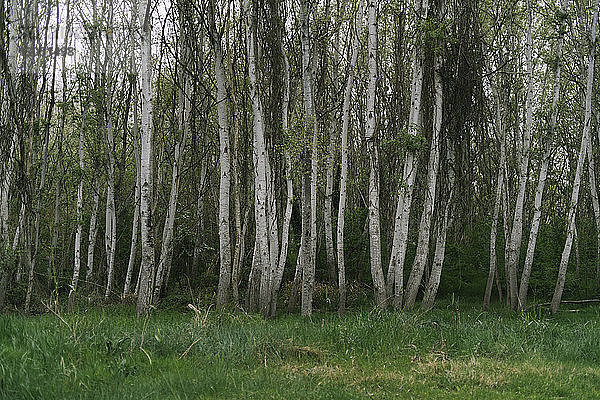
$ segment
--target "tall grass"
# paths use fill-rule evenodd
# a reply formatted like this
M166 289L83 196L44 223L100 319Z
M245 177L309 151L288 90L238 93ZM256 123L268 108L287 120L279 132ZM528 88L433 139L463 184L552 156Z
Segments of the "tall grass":
M288 315L267 321L253 315L159 311L146 320L137 320L129 307L115 306L59 316L48 314L31 317L0 315L0 397L10 399L147 399L241 398L272 399L447 398L600 398L600 307L589 307L573 313L564 312L553 318L538 310L519 315L499 310L483 313L475 305L445 304L430 312L397 313L364 310L342 317L331 314L316 314L310 320Z

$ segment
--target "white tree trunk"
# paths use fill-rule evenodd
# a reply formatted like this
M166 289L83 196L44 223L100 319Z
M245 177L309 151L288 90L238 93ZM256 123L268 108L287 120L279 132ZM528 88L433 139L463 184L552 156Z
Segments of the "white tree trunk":
M366 105L366 128L365 137L369 159L370 168L369 181L369 235L370 253L371 273L373 281L376 303L379 308L386 308L386 294L385 281L382 268L381 254L380 213L379 206L378 147L376 133L376 117L375 110L377 75L377 13L378 3L374 0L368 0L367 4L368 10L368 64L369 76Z
M173 240L180 179L180 170L184 151L189 133L189 122L190 108L188 96L191 91L188 74L186 71L189 59L189 50L187 42L180 43L181 53L181 62L179 82L180 87L178 91L178 131L183 133L181 137L175 146L170 195L168 208L163 229L161 251L156 273L153 300L155 303L159 300L162 288L167 284L167 280L171 265L173 250ZM184 42L187 39L179 39Z
M518 287L517 275L523 230L523 215L528 174L533 111L533 87L534 81L533 72L532 49L532 19L531 0L527 0L527 7L528 21L526 51L526 59L528 82L527 86L526 105L526 124L522 140L519 144L520 152L520 163L519 184L513 217L512 229L509 244L509 257L507 267L508 271L511 308L515 310L519 308Z
M286 206L282 230L280 251L276 269L273 275L273 281L271 291L271 308L270 312L271 316L275 316L277 303L277 299L282 279L287 258L289 238L289 231L293 206L293 190L292 167L291 158L287 151L285 151L286 168L287 168L286 174L287 196ZM282 127L284 132L288 132L289 126L288 120L290 91L290 87L289 64L288 59L282 42L281 47L283 57L284 67L284 87L282 107Z
M419 229L418 242L416 253L406 289L405 309L411 309L414 305L427 261L429 250L431 223L435 209L436 199L436 194L437 176L439 168L440 144L440 139L443 117L443 94L441 73L442 63L441 55L437 55L435 64L434 77L435 96L434 113L433 117L434 121L427 176L427 185Z
M15 161L15 156L18 137L16 125L10 123L9 110L6 110L6 117L7 125L13 129L13 133L10 144L10 148L6 163L0 171L2 177L2 181L0 187L0 238L8 248L8 228L10 187L13 173L13 165ZM9 36L8 61L9 72L11 77L16 77L18 52L17 32L20 9L20 2L16 0L11 0L10 5L10 21L8 25ZM5 101L3 106L9 109L9 102ZM9 82L8 85L14 85L14 82Z
M246 30L249 83L249 89L253 115L254 150L255 178L255 205L256 239L261 272L259 298L259 307L262 314L266 317L270 310L270 291L271 281L270 276L271 265L269 249L269 245L267 201L267 152L264 134L263 111L259 91L257 77L256 44L256 27L255 23L256 11L251 5L251 0L244 0L246 16Z
M316 194L317 162L316 145L318 133L314 110L313 86L313 72L311 58L309 23L310 4L309 0L301 0L300 5L301 38L302 60L302 75L303 97L306 131L312 131L310 151L304 150L304 166L302 208L302 223L303 237L308 231L310 237L303 240L304 247L300 251L303 259L302 290L302 296L301 315L306 316L312 315L312 301L314 288L316 248ZM305 225L310 221L310 231L306 230ZM310 161L310 181L308 177L308 165ZM308 147L308 140L304 145Z
M508 285L509 280L508 273L507 265L509 257L510 245L509 247L510 239L510 222L509 217L510 213L509 208L510 201L509 197L510 193L508 189L508 167L505 162L503 169L504 177L503 181L504 181L506 185L505 190L503 190L503 208L503 226L505 246L504 249L504 260L505 262L504 267L506 287L506 305L509 306L511 294L510 293L510 289Z
M132 234L131 239L130 254L124 287L123 296L130 294L131 282L135 265L140 222L140 202L141 192L140 187L139 154L139 150L134 150L135 154L137 168L136 169L135 201L134 208L134 216L132 226Z
M201 253L201 246L203 245L202 238L202 234L204 230L203 207L203 198L206 185L207 167L208 161L206 156L201 162L200 171L200 179L197 186L198 186L196 213L197 222L196 229L196 236L194 242L194 249L192 266L193 270L191 278L195 276L198 270Z
M493 85L492 90L495 101L495 127L500 140L500 157L498 167L496 191L493 214L492 228L490 234L490 264L483 303L483 309L488 310L490 301L494 278L497 274L497 261L496 246L498 222L501 203L503 196L503 190L505 189L504 178L506 158L506 134L501 104L501 98L498 85Z
M210 1L209 27L214 56L215 77L217 86L217 106L219 126L220 174L219 201L219 216L220 266L217 303L217 309L223 309L228 301L231 282L231 255L230 232L230 153L228 117L228 103L225 72L221 42L216 27L214 1Z
M590 52L586 86L584 127L572 191L568 214L567 225L567 236L564 248L562 254L554 294L551 303L551 309L552 313L558 312L559 307L561 300L566 276L566 272L572 246L575 227L575 218L577 209L581 177L587 151L592 152L591 137L591 127L592 105L595 56L595 51L598 16L599 0L595 0L592 29L591 34L592 44Z
M135 264L140 221L140 209L141 187L140 181L141 175L140 146L139 142L138 119L138 115L137 76L136 74L134 85L133 112L134 154L136 169L134 216L132 226L130 254L126 276L123 295L128 295L130 291L131 281L133 274Z
M115 181L114 177L115 173L114 138L112 103L113 98L112 94L113 52L112 53L113 39L112 27L113 21L113 1L109 0L108 18L107 22L110 28L106 30L106 60L107 64L106 71L106 93L104 98L106 113L105 117L106 129L105 135L107 156L107 191L105 229L105 242L107 265L107 283L104 298L108 298L112 290L114 279L114 270L116 247L116 236L117 232L116 219L115 194Z
M11 140L11 142L8 159L3 170L3 176L2 183L0 187L0 237L4 242L7 247L8 245L8 229L9 207L9 193L12 176L12 172L15 155L17 137L16 130Z
M554 81L550 128L548 136L545 140L544 153L540 169L534 203L534 213L531 226L527 250L519 290L519 298L518 305L521 310L526 307L528 286L535 250L541 217L541 208L544 189L550 164L553 137L555 133L558 116L558 102L560 98L562 55L562 51L564 39L564 20L561 19L558 29L559 33L556 56L556 65ZM564 0L561 0L560 12L564 12ZM597 220L600 215L596 211Z
M336 271L335 252L333 234L333 198L335 163L337 155L338 127L337 113L334 109L329 116L329 143L326 164L326 185L323 214L325 234L325 239L327 263L329 278L329 283L335 285L336 283ZM338 92L339 88L338 66L339 64L339 41L341 29L335 33L335 37L332 48L333 67L331 83L333 93Z
M432 309L440 282L442 269L445 256L446 238L448 226L450 225L449 218L449 210L454 198L454 186L455 180L454 169L454 154L453 145L448 139L447 143L448 149L448 163L449 185L449 192L444 209L443 215L440 219L437 237L432 269L421 306L424 309Z
M81 265L81 243L83 227L83 193L84 179L83 172L85 167L84 160L84 138L87 114L88 112L89 106L87 103L83 112L81 125L80 129L78 153L79 157L79 166L81 174L77 192L77 228L75 238L74 261L74 266L73 273L68 300L68 308L72 309L74 304L75 296L77 292L78 283Z
M596 281L597 285L600 285L600 228L597 223L597 236L598 234L597 242L598 240L597 246L597 250L596 271ZM600 112L596 112L596 124L597 134L600 139ZM591 155L593 159L593 152L591 152Z
M88 241L87 261L86 282L86 286L90 286L94 265L94 257L96 241L98 230L97 218L100 199L100 187L98 179L94 177L92 191L92 212L90 218Z
M279 230L277 214L277 208L275 192L275 173L271 167L270 158L267 153L266 173L267 179L267 214L269 241L270 262L269 283L269 315L273 297L273 292L278 265L279 253Z
M415 179L418 166L417 154L411 149L407 149L403 172L403 181L405 185L400 191L398 199L389 267L394 271L393 278L394 296L393 304L396 309L401 309L403 301L404 281L404 263L408 238L409 219ZM416 136L420 130L421 101L424 67L424 50L416 46L412 50L412 62L413 74L411 88L411 98L408 131L411 136ZM414 5L416 13L421 20L427 20L429 5L429 0L415 0Z
M352 29L352 46L350 63L348 67L348 76L345 87L343 104L342 109L341 154L340 192L337 222L337 247L338 281L339 297L338 312L342 315L345 311L346 289L345 270L344 247L344 234L345 212L347 192L348 164L348 138L352 92L358 55L360 33L362 29L363 11L363 0L361 0L358 6L356 21Z
M146 4L140 4L141 34L141 101L142 106L141 121L141 200L140 204L141 222L141 238L142 258L140 270L140 281L138 287L137 316L148 315L152 295L154 268L154 254L152 208L153 193L152 188L152 133L153 95L152 86L151 25L151 12L152 2L147 0Z
M123 292L123 297L130 293L131 282L135 265L140 221L140 199L141 195L140 178L141 171L140 158L140 142L138 120L139 122L138 109L138 76L135 64L135 54L136 42L133 36L130 39L131 51L129 72L133 77L132 89L133 127L133 148L136 171L135 180L135 190L134 216L132 226L130 253ZM138 29L138 21L139 17L137 0L132 1L132 26Z
M113 171L108 173L107 182L106 211L105 218L105 244L107 268L107 283L104 297L108 298L112 290L114 275L114 268L116 244L116 218L114 194L114 164L112 167L108 167Z

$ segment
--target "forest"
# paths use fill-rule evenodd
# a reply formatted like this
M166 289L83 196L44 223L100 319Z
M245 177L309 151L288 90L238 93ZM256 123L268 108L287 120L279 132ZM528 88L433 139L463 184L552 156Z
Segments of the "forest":
M600 396L600 385L586 392L586 378L577 374L572 382L552 382L552 371L578 367L578 373L599 376L600 344L600 209L595 162L600 153L600 114L596 60L599 0L0 0L0 398L133 398L142 391L158 398L286 398L299 396L303 382L314 389L297 398L438 397L450 389L455 398L515 395L544 398ZM151 371L152 360L171 372L158 387L137 380L129 392L91 391L89 387ZM185 382L197 379L183 370L204 361L212 366L188 393ZM59 364L65 373L45 388L39 378ZM385 353L405 356L394 370L385 376ZM369 376L367 384L356 375L353 352ZM515 360L515 376L496 376ZM331 363L337 371L306 372ZM264 378L253 380L243 373L247 367ZM218 368L231 374L231 381L221 379ZM274 374L269 359L274 358L280 375ZM86 381L77 368L89 368ZM460 375L465 368L478 376Z

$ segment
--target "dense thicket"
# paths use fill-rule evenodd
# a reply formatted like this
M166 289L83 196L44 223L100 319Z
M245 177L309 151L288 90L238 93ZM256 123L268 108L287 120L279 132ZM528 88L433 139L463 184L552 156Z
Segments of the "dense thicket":
M92 299L137 297L138 314L144 314L166 294L205 295L221 309L233 304L269 317L285 299L288 311L311 315L314 302L343 311L357 289L369 289L378 308L432 307L437 294L481 297L484 309L497 300L518 311L535 299L551 300L555 312L563 297L594 296L600 288L600 213L596 177L600 124L596 71L598 0L576 1L400 0L389 2L370 0L178 0L155 3L143 0L0 0L0 308L16 307L25 311L68 299L69 308L84 297Z

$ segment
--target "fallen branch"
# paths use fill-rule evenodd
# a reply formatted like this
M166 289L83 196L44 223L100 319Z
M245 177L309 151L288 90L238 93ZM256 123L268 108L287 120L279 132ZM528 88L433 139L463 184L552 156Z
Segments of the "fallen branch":
M600 299L587 299L585 300L565 300L561 301L561 304L585 304L600 303ZM538 304L537 306L542 307L547 307L551 305L551 303L549 302L547 303Z

